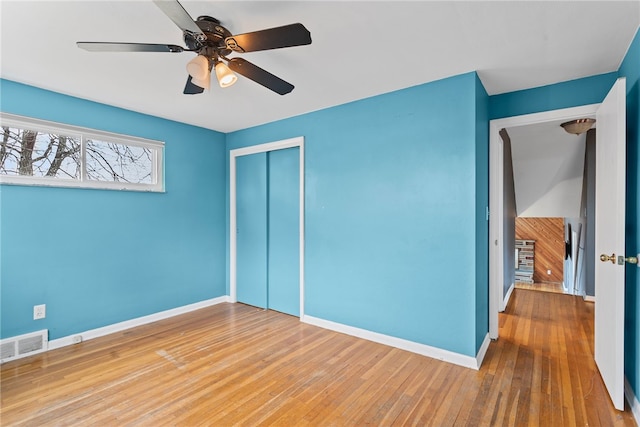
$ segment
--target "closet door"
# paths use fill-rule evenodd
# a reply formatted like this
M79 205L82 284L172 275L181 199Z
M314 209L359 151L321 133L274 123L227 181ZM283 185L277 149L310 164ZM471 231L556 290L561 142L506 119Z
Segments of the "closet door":
M299 226L300 222L299 213L299 147L271 151L268 155L268 275L268 308L296 316L300 316L299 251Z
M268 217L267 206L267 152L236 157L236 216L237 220L236 235L236 271L237 301L257 307L267 308L267 225Z

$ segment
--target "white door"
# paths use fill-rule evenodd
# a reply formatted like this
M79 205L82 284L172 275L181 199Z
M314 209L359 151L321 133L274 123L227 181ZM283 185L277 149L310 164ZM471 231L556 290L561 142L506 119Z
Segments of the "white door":
M596 189L595 242L596 257L595 266L595 361L615 407L619 410L624 410L624 332L625 276L624 258L625 244L625 164L626 153L625 118L625 78L619 78L599 108L596 115ZM602 261L602 255L609 258Z

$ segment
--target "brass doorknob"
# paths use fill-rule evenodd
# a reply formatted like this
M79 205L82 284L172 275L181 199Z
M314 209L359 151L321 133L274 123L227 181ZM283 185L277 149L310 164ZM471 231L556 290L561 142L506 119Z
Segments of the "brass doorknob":
M609 256L605 254L601 254L600 259L602 262L606 262L609 261L614 264L615 264L616 258L615 253L610 256Z
M638 257L636 256L637 257L631 256L633 257L625 257L625 261L628 263L633 264L638 264Z

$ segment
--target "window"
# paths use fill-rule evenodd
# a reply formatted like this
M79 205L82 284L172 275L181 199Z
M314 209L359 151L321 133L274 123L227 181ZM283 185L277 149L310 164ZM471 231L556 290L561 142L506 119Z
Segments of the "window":
M9 184L61 186L92 188L147 191L163 191L163 143L155 141L27 118L0 112L0 183Z

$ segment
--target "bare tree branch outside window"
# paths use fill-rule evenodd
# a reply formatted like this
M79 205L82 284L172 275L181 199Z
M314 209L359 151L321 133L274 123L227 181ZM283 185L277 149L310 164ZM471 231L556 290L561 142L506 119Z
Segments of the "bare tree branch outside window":
M79 179L80 173L80 142L78 138L23 129L8 127L2 127L0 137L0 174L7 175L16 175L42 177L46 176L71 179Z
M71 179L80 179L81 167L81 139L68 136L3 126L0 135L0 175L46 177L53 177ZM153 184L153 154L151 148L89 139L86 142L86 173L88 179L99 181Z
M0 184L67 187L111 190L164 192L164 142L135 136L131 136L26 117L0 112Z
M86 168L88 178L93 180L138 183L152 183L153 160L152 151L148 148L102 141L92 140L87 140L86 150L87 156Z

